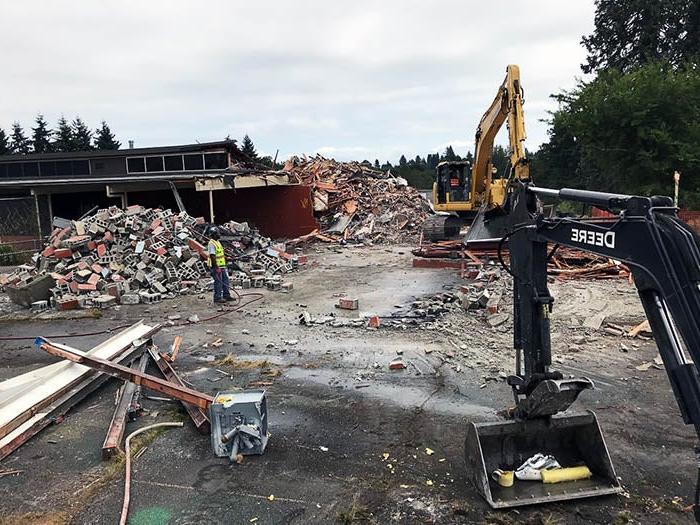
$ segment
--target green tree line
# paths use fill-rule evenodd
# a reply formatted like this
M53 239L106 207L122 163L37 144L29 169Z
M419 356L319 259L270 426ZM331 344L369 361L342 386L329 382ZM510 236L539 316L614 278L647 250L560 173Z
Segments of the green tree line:
M593 33L581 39L588 55L581 67L584 73L593 74L592 78L579 81L574 89L551 95L558 103L558 109L549 116L549 140L533 155L531 172L536 183L541 186L582 188L595 190L648 195L673 193L673 172L681 172L679 206L700 210L700 59L700 3L696 0L597 0Z
M50 128L43 115L39 114L35 119L35 126L31 128L31 132L27 134L19 122L14 122L9 133L0 127L0 155L15 154L42 153L80 151L93 150L118 150L121 145L105 121L94 131L78 116L71 122L62 116L54 129Z
M700 209L700 48L700 0L597 0L595 4L594 31L581 39L588 56L580 69L589 76L573 89L551 95L559 106L548 117L548 140L537 151L529 152L532 177L537 185L556 188L565 187L648 195L673 193L673 172L681 172L679 205L684 208ZM380 166L406 178L415 187L428 188L433 182L436 153L423 160L419 156L407 162L404 154L396 167L387 162ZM496 145L492 158L499 174L508 173L508 150ZM442 160L456 160L460 158L450 148L436 157ZM471 160L469 153L463 157Z

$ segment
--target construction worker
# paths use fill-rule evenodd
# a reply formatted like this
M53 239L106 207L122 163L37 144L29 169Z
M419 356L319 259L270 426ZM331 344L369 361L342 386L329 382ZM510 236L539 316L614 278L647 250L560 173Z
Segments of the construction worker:
M209 263L211 274L214 280L214 303L224 303L235 300L230 296L230 289L229 278L226 267L226 262L223 247L220 241L220 233L217 228L211 228L209 233L210 235L210 240L208 244Z

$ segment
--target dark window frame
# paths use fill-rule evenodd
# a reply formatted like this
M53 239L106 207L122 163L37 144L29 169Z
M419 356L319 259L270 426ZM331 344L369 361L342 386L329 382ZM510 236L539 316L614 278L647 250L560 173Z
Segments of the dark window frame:
M204 153L192 153L190 154L183 154L183 165L184 171L205 171L204 164ZM187 160L188 158L192 159L198 157L199 157L201 162L201 168L187 168Z
M184 171L184 162L183 155L181 154L179 155L164 155L163 158L164 168L167 173L172 171L179 172ZM179 159L179 168L173 169L169 168L167 164L168 164L168 159Z
M136 173L137 174L146 173L146 166L145 157L128 157L125 159L126 167L126 174L132 174ZM139 171L130 169L130 161L142 161L143 169Z
M165 171L164 166L164 159L162 155L160 156L145 156L145 168L147 173L156 173ZM159 159L160 163L159 169L151 169L149 166L149 161L153 161Z

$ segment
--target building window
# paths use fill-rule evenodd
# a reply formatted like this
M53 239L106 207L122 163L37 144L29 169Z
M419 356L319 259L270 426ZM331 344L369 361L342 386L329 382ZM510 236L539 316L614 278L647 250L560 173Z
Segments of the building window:
M76 160L72 162L73 175L90 175L90 168L88 160Z
M165 156L164 159L165 171L184 171L183 160L182 155L177 155L175 156Z
M23 177L39 177L39 167L37 162L28 162L23 164Z
M136 157L132 158L127 158L127 173L141 173L145 172L145 159L142 157Z
M45 161L47 162L40 162L40 169L42 177L52 177L56 175L56 169L55 162Z
M72 161L56 161L56 174L59 176L71 176L73 173Z
M146 157L146 171L151 172L163 172L163 157L159 156L157 157Z
M14 177L18 178L22 177L22 171L21 164L19 163L11 163L7 165L8 175L8 177Z
M0 178L8 177L7 176L7 165L5 164L0 164Z
M203 154L192 154L188 155L184 155L184 163L186 171L195 171L204 169L203 158Z
M94 169L98 171L100 171L104 169L105 167L105 163L101 161L95 161L94 164Z
M210 154L204 154L204 165L205 169L219 170L227 167L227 153L212 153Z

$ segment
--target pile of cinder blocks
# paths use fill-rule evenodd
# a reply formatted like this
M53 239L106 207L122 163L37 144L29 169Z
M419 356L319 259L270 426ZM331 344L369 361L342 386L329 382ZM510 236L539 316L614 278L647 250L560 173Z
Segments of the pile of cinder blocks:
M61 311L81 307L106 308L118 303L131 304L155 302L207 286L206 251L195 235L194 227L205 222L202 218L194 218L183 212L175 215L171 210L151 209L136 205L123 210L116 207L100 210L91 216L54 229L44 249L33 257L33 266L24 265L8 278L6 284L15 285L28 282L40 275L49 274L56 282L51 291L51 304ZM33 305L36 310L42 306Z
M292 272L308 262L305 255L287 253L284 243L274 243L268 238L259 235L256 230L250 228L248 224L231 221L221 226L223 232L222 243L236 255L237 266L242 269L231 274L231 281L234 286L242 288L266 288L272 291L290 292L293 288L292 283L283 280L282 275Z

